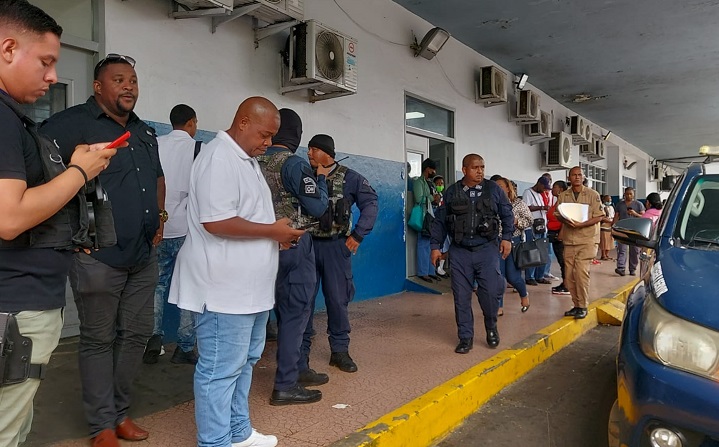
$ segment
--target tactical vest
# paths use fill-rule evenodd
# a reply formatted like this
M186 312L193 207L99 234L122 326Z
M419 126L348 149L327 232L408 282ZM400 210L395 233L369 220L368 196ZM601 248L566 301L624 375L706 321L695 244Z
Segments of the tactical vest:
M451 197L445 197L446 205L446 225L454 243L461 245L472 246L471 240L480 237L490 241L496 240L499 235L500 224L497 205L492 197L494 183L486 182L480 197L473 203L464 191L461 181L455 183L454 191Z
M284 164L293 154L288 150L284 150L270 155L261 155L256 157L264 177L271 191L276 219L289 218L292 222L293 228L304 228L317 222L317 219L310 215L302 214L299 201L286 190L282 181L281 171Z
M45 248L54 248L60 250L66 250L78 247L90 248L94 246L98 248L116 244L116 240L110 207L110 217L111 235L98 226L97 230L99 237L94 239L90 237L90 218L88 212L87 199L84 192L84 187L62 209L45 221L21 234L13 240L6 240L0 239L0 249ZM9 106L21 120L26 129L34 141L42 162L44 182L47 183L61 174L67 169L63 163L56 144L45 137L38 134L35 123L30 118L26 117L19 107L4 95L0 93L0 100ZM101 228L106 228L107 215L101 212L100 220L106 223ZM102 243L97 242L102 239Z
M348 198L344 198L344 191L345 175L348 169L344 166L339 166L331 175L328 182L328 194L329 198L327 211L319 219L319 225L315 227L308 229L309 233L317 237L331 237L337 235L347 236L350 232L351 222L351 204Z

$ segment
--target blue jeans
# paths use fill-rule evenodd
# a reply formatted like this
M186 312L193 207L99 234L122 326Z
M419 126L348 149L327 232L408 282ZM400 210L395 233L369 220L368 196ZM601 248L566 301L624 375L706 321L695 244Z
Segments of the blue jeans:
M506 279L508 283L512 285L516 289L520 296L520 298L527 296L527 287L525 281L522 279L521 270L517 269L512 252L505 260L501 259L501 253L499 256L499 260L500 270L502 274ZM513 247L521 241L521 237L512 238L512 243ZM500 301L499 307L503 307L504 290L502 290L499 301Z
M431 265L430 254L431 253L430 246L430 237L424 236L417 234L417 248L416 252L417 260L416 275L418 276L435 275L435 267Z
M194 313L198 345L199 357L194 376L195 415L196 419L198 447L230 447L232 443L245 441L252 433L248 399L252 378L253 367L259 359L264 349L266 325L270 311L244 315L218 313L205 310L202 314Z
M177 255L185 240L185 236L176 238L163 239L157 249L159 276L158 284L155 290L154 299L154 326L153 335L157 335L164 336L163 323L164 307L167 303L171 281L173 274ZM191 312L181 309L180 312L180 321L177 333L178 340L177 345L185 352L189 352L194 348L195 342L195 334Z
M548 257L549 261L545 266L544 273L543 277L547 277L551 272L552 260L552 256L555 254L553 249L553 245L551 244L552 243L548 244ZM545 232L545 236L546 238L546 234Z

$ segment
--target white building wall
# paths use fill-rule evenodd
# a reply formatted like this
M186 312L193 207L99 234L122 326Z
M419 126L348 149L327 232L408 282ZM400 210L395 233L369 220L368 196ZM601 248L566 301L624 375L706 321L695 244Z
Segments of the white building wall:
M327 133L334 136L339 151L394 161L404 161L404 93L408 92L447 107L455 112L456 169L460 169L463 155L474 152L484 155L489 173L500 173L522 182L533 182L540 174L538 148L522 142L521 127L509 121L507 106L485 107L474 103L474 83L477 69L492 62L452 38L433 61L413 57L409 47L413 31L418 40L433 26L389 0L337 0L347 14L332 0L305 0L305 18L317 20L358 39L359 94L310 104L301 94L279 95L279 53L285 46L286 32L266 38L255 50L251 20L247 16L222 25L212 34L210 18L175 20L169 17L169 2L164 0L122 1L105 0L106 51L132 55L138 62L136 69L140 78L140 99L136 110L143 119L168 123L169 109L182 101L197 109L200 128L210 130L227 129L240 101L251 95L266 96L281 107L292 107L304 118L304 146L314 133ZM625 154L646 161L637 165L648 166L649 157L614 134L609 140L618 147L619 155L607 159L618 160L620 164L608 165L606 160L594 163L617 173L609 177L620 181L608 184L610 193L616 195L620 188L621 176L626 174L621 165ZM575 113L542 93L541 109L554 112L556 132L566 116ZM637 177L640 196L657 188L645 175ZM576 146L571 163L578 164L580 160ZM594 134L605 134L606 130L593 125ZM558 180L563 174L559 172L553 176Z

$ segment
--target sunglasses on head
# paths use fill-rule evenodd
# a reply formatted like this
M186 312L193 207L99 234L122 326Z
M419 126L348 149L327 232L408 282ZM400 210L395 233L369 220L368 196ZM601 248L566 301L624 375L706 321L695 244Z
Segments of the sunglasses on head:
M106 57L99 61L95 67L94 72L94 76L96 80L100 70L105 64L113 62L122 61L127 63L133 68L135 67L136 61L135 59L129 56L122 55L114 53L109 53Z
M114 53L110 53L98 63L98 67L99 67L108 62L112 61L116 61L120 60L125 61L131 65L134 68L136 61L135 59L129 56L122 55Z

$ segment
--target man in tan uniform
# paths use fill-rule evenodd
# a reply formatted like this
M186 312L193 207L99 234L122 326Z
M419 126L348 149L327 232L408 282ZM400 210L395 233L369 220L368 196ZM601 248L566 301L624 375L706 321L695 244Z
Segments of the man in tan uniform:
M557 210L554 215L563 223L559 238L564 242L565 272L564 282L571 294L574 306L571 310L565 312L565 316L571 316L578 320L587 317L587 307L589 295L589 285L590 279L589 266L596 253L600 235L600 223L605 214L602 210L600 197L597 192L583 185L584 176L580 166L574 166L569 173L569 180L571 187L558 195L558 206L564 203L576 203L588 205L588 220L579 222L563 217Z

